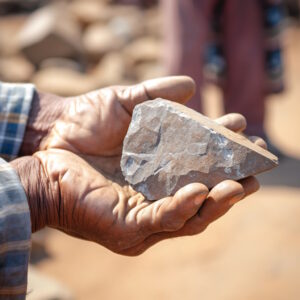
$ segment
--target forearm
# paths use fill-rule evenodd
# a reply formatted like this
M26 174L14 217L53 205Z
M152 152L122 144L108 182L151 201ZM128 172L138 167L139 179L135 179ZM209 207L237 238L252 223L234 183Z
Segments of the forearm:
M45 174L42 166L38 158L31 156L26 156L17 159L10 162L10 164L14 169L17 173L22 184L27 197L30 213L32 232L38 231L47 225L47 210L49 210L49 206L48 201L51 196L51 193L49 189L49 183Z

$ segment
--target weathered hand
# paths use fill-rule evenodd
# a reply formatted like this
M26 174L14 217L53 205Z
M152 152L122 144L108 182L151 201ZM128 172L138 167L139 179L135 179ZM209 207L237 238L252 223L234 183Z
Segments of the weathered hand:
M22 158L13 163L20 176L29 199L32 221L33 231L48 226L59 229L71 235L96 242L117 253L128 255L136 255L141 253L157 242L169 238L200 233L212 222L224 214L237 202L258 189L258 183L253 177L237 182L228 180L219 184L209 192L205 186L200 183L193 183L182 188L172 197L167 197L154 202L147 201L142 195L134 191L131 187L109 180L78 156L68 151L53 149L36 153L33 158ZM216 121L235 131L241 131L245 126L245 119L239 115L231 114ZM27 171L31 171L31 177L28 181ZM257 140L258 144L264 146L263 141Z
M47 115L51 121L51 127L47 123L35 127L35 122L31 122L31 133L35 134L37 129L41 132L37 145L39 149L49 149L37 153L32 157L22 158L12 163L18 172L28 196L31 212L33 232L45 226L57 228L71 235L99 243L115 252L127 255L137 255L159 241L169 238L200 233L212 222L228 211L235 203L258 189L258 182L252 177L239 182L225 181L219 184L209 192L205 186L200 183L193 183L181 189L172 197L167 197L154 202L150 202L130 187L122 183L121 177L115 176L119 169L119 160L123 140L130 122L132 110L137 103L158 97L160 97L184 103L193 93L194 89L193 81L186 77L173 77L148 81L134 87L111 87L79 97L66 99L54 99L53 103L57 111L49 103ZM222 125L239 132L247 126L245 120L241 115L231 114L218 120ZM37 108L36 114L41 121L43 115ZM69 151L79 154L87 159L91 164L74 154ZM257 143L264 147L264 141L256 139ZM29 181L28 171L32 173ZM97 172L96 168L102 172ZM52 149L59 148L64 150Z
M172 197L168 197L152 202L148 201L141 195L128 186L122 186L107 179L94 169L84 160L69 151L55 149L37 152L31 162L31 174L37 176L28 180L28 169L22 167L22 162L17 168L29 200L32 221L33 231L48 226L59 229L73 236L96 242L117 253L128 255L136 255L141 253L154 243L166 238L198 233L204 230L210 223L223 214L236 202L257 189L257 184L254 179L250 178L239 183L232 181L227 181L218 185L208 194L207 188L200 183L193 183L184 187Z

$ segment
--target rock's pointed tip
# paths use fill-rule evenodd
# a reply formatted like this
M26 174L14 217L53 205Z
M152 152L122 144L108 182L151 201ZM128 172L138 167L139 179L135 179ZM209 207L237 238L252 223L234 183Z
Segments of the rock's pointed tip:
M271 160L273 161L275 165L279 165L279 158L273 154L274 158L274 159Z
M266 170L266 171L271 170L279 166L279 162L278 159L276 160L269 160L270 164L269 162L269 166Z
M273 168L278 166L279 164L279 158L271 152L267 150L264 150L264 152L268 155L265 155L265 158L268 159L268 160L270 163L272 167Z
M263 161L260 162L262 162L256 171L255 170L254 168L253 173L252 175L256 175L261 173L269 171L279 166L279 161L278 157L274 155L270 152L266 150L266 151L268 155L263 155Z

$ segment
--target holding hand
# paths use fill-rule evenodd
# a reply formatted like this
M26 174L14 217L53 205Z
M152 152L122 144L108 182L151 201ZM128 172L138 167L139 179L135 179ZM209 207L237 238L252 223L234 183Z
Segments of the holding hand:
M48 226L59 229L71 235L96 242L117 253L128 255L138 255L159 241L169 238L200 233L212 222L227 212L235 203L254 192L260 187L253 177L238 182L227 180L217 185L210 192L202 183L192 183L182 188L173 196L151 202L114 176L119 169L119 163L123 140L130 122L132 111L135 105L143 101L160 97L184 103L194 93L194 85L192 80L186 77L172 77L148 81L132 87L115 87L103 89L80 97L65 99L60 112L49 124L47 130L40 130L41 134L40 143L37 148L49 150L37 152L33 157L22 158L12 163L18 172L28 196L31 213L33 231ZM216 121L232 130L239 132L246 128L245 118L237 114L231 114ZM38 128L39 124L32 122L32 133ZM264 142L258 139L257 144L264 146ZM80 157L74 153L87 158L89 163ZM30 181L28 178L28 171L32 173ZM96 171L95 166L100 166L100 172Z
M64 150L53 149L36 153L29 161L15 160L14 165L18 171L29 200L33 231L40 229L47 226L59 229L73 236L96 242L117 253L128 255L138 255L154 244L162 240L173 237L196 234L201 232L212 222L224 214L237 202L258 189L257 181L253 178L249 178L240 182L230 181L224 181L210 191L200 183L192 183L179 190L173 197L167 197L154 202L148 201L141 194L136 192L129 186L121 186L115 182L109 180L99 173L84 160L72 153ZM28 169L30 165L31 180L28 180Z

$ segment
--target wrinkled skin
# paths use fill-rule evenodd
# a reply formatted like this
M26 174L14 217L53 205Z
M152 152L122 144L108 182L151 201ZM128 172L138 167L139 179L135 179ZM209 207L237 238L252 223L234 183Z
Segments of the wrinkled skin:
M132 111L135 105L143 101L159 97L183 103L194 94L194 82L188 77L173 77L148 81L132 87L115 87L107 88L78 97L67 99L62 113L59 119L55 121L50 133L41 141L40 151L33 156L39 160L41 167L40 175L47 190L47 204L35 204L42 208L39 217L33 220L35 229L45 225L57 228L71 235L96 242L117 253L128 255L138 255L157 242L169 238L200 233L212 222L224 214L238 201L258 190L259 186L255 178L251 177L238 182L228 180L220 183L210 191L202 183L192 183L179 190L174 196L150 202L122 181L119 164L123 140L130 122ZM246 126L246 121L241 115L231 114L216 121L236 132L241 132ZM261 139L251 138L258 144L265 148L265 144Z
M82 159L70 152L57 149L39 152L35 155L41 162L47 179L51 187L51 196L47 197L52 202L47 204L50 209L42 212L43 220L47 220L46 225L59 229L71 235L96 242L117 253L129 255L136 255L141 253L153 244L161 240L171 237L196 234L202 232L210 223L224 214L237 202L258 189L258 182L252 177L239 182L231 181L225 181L219 184L209 192L206 187L200 183L193 183L181 189L172 197L167 197L154 202L147 201L141 194L136 192L128 186L122 186L105 178Z

